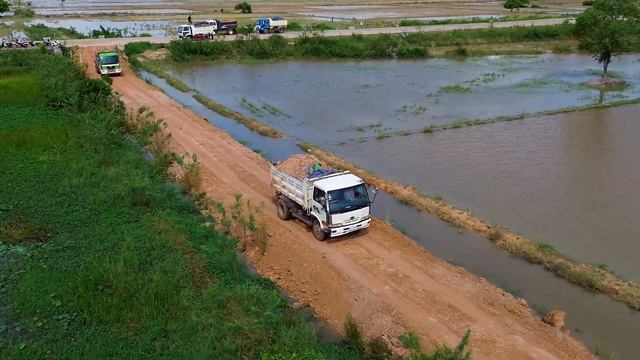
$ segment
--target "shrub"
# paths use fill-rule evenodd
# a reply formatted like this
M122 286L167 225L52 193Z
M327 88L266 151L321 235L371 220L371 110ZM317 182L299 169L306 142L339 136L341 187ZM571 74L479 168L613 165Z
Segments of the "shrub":
M26 27L24 31L29 38L33 40L40 40L46 37L53 39L75 39L84 38L84 35L80 33L74 28L65 28L61 27L57 28L48 27L43 24L37 24Z
M0 13L9 11L9 4L8 2L4 0L0 0Z
M251 5L248 2L244 1L246 2L242 2L235 5L234 9L239 11L244 14L252 13L252 9Z
M99 37L110 38L118 38L123 37L125 36L125 32L123 30L114 28L106 28L101 25L100 24L99 29L95 29L91 31L91 37L95 38Z
M20 7L14 10L14 17L23 18L31 18L35 16L35 12L32 8L26 7Z

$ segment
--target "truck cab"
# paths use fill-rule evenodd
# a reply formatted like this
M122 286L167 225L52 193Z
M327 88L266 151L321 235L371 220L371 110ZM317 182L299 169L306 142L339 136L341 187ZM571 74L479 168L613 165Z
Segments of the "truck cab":
M342 175L325 178L314 182L314 186L311 212L319 221L320 229L311 226L315 237L320 238L324 236L335 237L366 228L371 224L370 207L371 202L368 194L367 187L363 180L352 174L342 174ZM324 234L318 233L321 230Z
M98 74L103 75L122 75L122 70L121 66L119 62L119 57L117 52L113 51L106 52L100 52L96 53L95 58L95 67Z
M319 240L324 240L328 237L336 237L367 228L371 222L370 208L372 201L369 196L369 186L361 178L346 171L339 171L331 169L325 169L307 170L303 178L300 173L291 172L291 168L283 165L273 164L271 168L271 177L272 185L276 191L276 204L278 217L283 220L288 220L293 216L312 229L313 235ZM283 164L296 164L300 157L293 156ZM374 198L376 193L375 187L373 192Z

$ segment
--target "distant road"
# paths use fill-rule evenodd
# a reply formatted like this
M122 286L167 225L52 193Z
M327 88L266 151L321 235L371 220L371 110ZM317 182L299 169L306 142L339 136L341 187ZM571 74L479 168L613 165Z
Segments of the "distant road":
M440 25L417 26L395 27L371 28L343 29L339 30L327 30L320 33L324 36L330 37L337 36L349 36L353 34L366 35L429 32L482 29L486 29L492 27L488 21L481 23L452 24ZM94 39L63 40L60 42L66 46L92 47L111 46L123 46L129 43L137 42L141 41L162 44L179 39L176 37L164 36L166 37L137 37ZM517 21L493 22L493 28L501 28L524 27L556 25L568 21L573 23L575 20L571 18L554 18L552 19ZM304 32L286 32L279 35L289 39L294 39L300 36ZM233 41L243 37L241 35L234 35L221 37L220 41ZM273 34L256 34L257 37L263 39L269 38Z

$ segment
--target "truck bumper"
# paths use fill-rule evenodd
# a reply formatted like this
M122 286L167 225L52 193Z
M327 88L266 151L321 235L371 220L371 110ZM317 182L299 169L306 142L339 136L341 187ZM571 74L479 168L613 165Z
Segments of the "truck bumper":
M329 229L329 233L330 237L336 237L340 236L359 230L364 229L369 227L371 222L370 216L369 218L356 223L351 224L339 227L333 227Z
M119 75L122 73L122 69L120 68L116 69L100 69L100 74L103 75Z

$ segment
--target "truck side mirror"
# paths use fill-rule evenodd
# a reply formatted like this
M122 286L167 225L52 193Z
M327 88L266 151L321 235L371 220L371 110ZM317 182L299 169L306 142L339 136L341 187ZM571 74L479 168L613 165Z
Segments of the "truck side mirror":
M367 187L371 192L373 195L373 197L370 202L371 203L375 202L376 197L378 193L378 188L373 184L369 184L368 182Z

